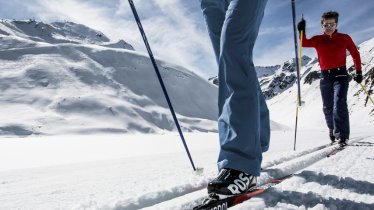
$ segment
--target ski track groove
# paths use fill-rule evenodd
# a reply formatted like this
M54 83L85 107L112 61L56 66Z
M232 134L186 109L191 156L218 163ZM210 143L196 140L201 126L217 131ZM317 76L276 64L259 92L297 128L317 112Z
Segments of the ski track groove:
M263 194L258 198L264 201L262 206L258 201L256 209L270 208L271 209L335 209L374 209L373 197L374 189L368 179L362 177L362 172L355 169L366 166L359 162L366 158L368 154L372 154L372 147L359 147L360 151L355 151L356 147L348 145L346 149L330 157L330 161L320 161L306 170L300 171L294 174L294 178L290 180L287 184ZM250 209L256 202L252 200L238 205L238 209ZM337 163L344 162L349 164L343 164L344 167L334 167ZM362 179L355 179L350 177L356 177L356 173L360 173ZM294 207L286 206L281 207L282 203L295 206ZM316 204L325 206L320 208L315 208ZM342 174L338 178L336 174ZM354 152L354 156L349 155ZM366 175L370 177L371 173Z
M196 205L200 204L206 195L206 191L205 188L207 184L212 178L210 177L206 177L199 181L199 183L194 185L188 184L181 185L161 191L149 192L130 199L121 200L116 203L113 209L117 210L156 209L191 209ZM264 170L258 180L258 185L262 185L267 179L276 179L296 172L306 168L311 165L327 157L327 155L339 145L329 145L324 145L302 151L292 155L286 155L282 157L277 161L274 161L269 164L265 164ZM350 145L367 137L356 137L349 141ZM177 203L177 206L173 205L167 205L170 204Z

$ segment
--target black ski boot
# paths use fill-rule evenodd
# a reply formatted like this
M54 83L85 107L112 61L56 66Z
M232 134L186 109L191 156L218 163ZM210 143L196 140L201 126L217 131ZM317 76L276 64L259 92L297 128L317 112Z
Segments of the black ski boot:
M345 138L340 138L339 142L340 146L342 146L343 147L347 145L347 141L349 141Z
M331 144L334 144L336 142L335 139L334 130L333 129L329 129L329 135L331 142Z
M242 194L247 192L256 186L257 179L255 176L242 172L232 169L226 169L226 168L221 170L217 177L209 183L207 189L209 194L213 194L217 195L221 198L229 197L230 196Z

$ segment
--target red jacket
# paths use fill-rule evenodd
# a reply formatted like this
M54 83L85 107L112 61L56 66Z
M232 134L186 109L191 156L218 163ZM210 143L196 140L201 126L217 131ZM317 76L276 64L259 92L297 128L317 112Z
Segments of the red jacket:
M321 70L326 70L340 67L346 65L346 48L349 51L353 59L356 71L361 71L361 60L359 52L357 48L349 35L340 33L339 34L336 30L331 36L327 34L320 35L314 36L310 39L307 39L305 33L303 34L302 41L302 47L312 47L316 48L317 53Z

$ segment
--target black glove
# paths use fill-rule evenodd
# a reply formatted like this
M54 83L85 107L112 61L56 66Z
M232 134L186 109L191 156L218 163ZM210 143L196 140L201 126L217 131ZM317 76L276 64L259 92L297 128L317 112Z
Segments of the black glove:
M357 71L356 74L353 79L358 83L361 83L363 79L362 72L363 71Z
M302 18L300 22L298 23L297 28L299 32L301 31L305 32L306 25L306 21Z

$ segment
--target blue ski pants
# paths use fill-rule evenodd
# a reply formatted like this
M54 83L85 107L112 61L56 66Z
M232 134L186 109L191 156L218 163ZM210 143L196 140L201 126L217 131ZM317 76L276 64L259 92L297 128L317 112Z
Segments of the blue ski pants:
M220 171L223 168L230 168L254 175L259 177L261 167L262 157L262 153L269 149L270 131L269 112L264 97L260 88L257 76L253 62L253 50L263 16L267 0L200 0L203 13L218 65L219 90L218 101L218 106L219 114L218 125L220 144L220 151L217 164Z
M325 117L326 122L329 129L333 129L336 138L341 139L339 138L349 139L350 130L349 115L347 101L347 95L349 84L349 76L345 67L342 67L331 70L323 70L321 76L320 85L320 89L322 97L323 105L323 110Z

